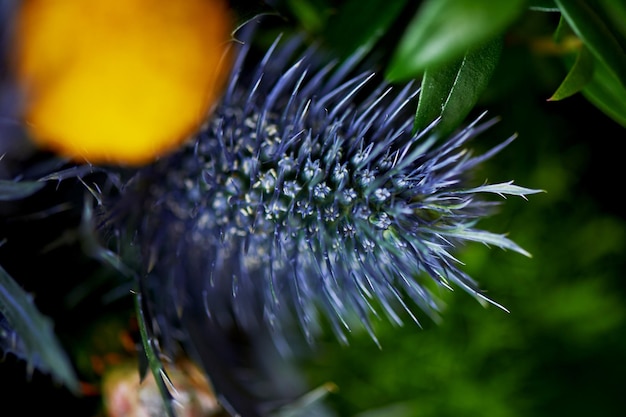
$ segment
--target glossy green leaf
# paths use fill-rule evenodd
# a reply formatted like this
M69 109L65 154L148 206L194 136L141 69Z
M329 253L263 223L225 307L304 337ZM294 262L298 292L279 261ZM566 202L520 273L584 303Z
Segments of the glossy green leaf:
M548 100L551 101L557 101L571 96L582 90L589 82L593 76L594 64L594 57L585 46L582 46L577 55L576 59L567 75L555 92Z
M420 75L428 68L440 66L463 57L466 52L479 46L498 35L502 34L510 24L524 12L526 0L510 0L505 2L485 0L427 0L422 5L407 28L393 56L386 74L387 79L394 81L406 80Z
M434 129L434 133L444 136L450 133L459 126L475 105L488 83L498 63L502 46L501 38L497 38L488 42L481 47L467 54L461 59L439 67L428 68L424 75L414 126L415 131L424 129L441 115L441 119Z
M444 105L450 94L453 88L456 77L461 67L463 60L458 60L441 67L432 68L426 70L423 77L417 109L414 124L414 131L420 131L424 129L436 119L442 115Z
M23 343L20 350L13 352L28 361L29 366L50 374L76 394L80 392L78 380L66 354L54 333L51 319L41 314L34 304L31 297L22 289L4 269L0 266L0 312Z
M45 182L33 181L23 181L19 182L6 180L0 180L0 201L12 201L27 197L37 192L45 186Z
M339 10L328 21L326 28L326 42L343 56L347 56L358 49L369 50L387 31L393 22L397 19L407 2L406 0L395 0L391 2L387 0L348 0L342 4Z
M607 24L585 0L555 0L563 15L574 32L579 36L595 57L605 65L609 71L613 73L624 87L626 84L626 53Z

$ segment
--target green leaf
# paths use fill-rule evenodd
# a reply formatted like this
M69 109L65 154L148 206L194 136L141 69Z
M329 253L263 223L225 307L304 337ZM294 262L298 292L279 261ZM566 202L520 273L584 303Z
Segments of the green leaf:
M414 132L423 130L435 120L442 115L445 102L448 98L453 88L456 77L461 67L463 60L458 60L441 67L427 69L424 74L421 87L417 110L414 122Z
M560 44L566 42L570 38L576 38L578 41L578 38L569 25L566 19L561 15L559 22L555 31L553 35L553 39L555 43Z
M391 24L395 21L406 4L407 0L395 0L391 2L387 0L349 0L342 3L339 11L328 20L326 32L326 42L336 51L346 57L358 49L370 50L378 39L387 32Z
M622 49L626 49L626 1L604 0L599 0L596 5L598 11L607 25L610 25L610 29L622 47Z
M427 68L439 66L461 58L468 51L503 33L510 24L525 11L526 0L495 1L487 0L427 0L422 5L408 26L393 56L386 74L387 79L391 81L401 81L421 75Z
M626 88L617 80L612 72L600 62L596 61L593 77L581 92L585 97L599 109L618 123L626 128Z
M499 37L488 42L481 47L467 54L461 59L443 66L427 68L423 80L414 125L414 131L422 130L430 124L441 115L441 119L432 132L444 136L450 133L459 126L472 109L485 89L497 65L502 47L502 42Z
M579 36L595 57L605 65L609 71L613 73L624 87L626 84L626 53L606 23L585 0L555 0L563 15L574 32Z
M76 394L80 393L78 381L70 362L53 331L52 320L40 313L32 301L32 297L27 294L1 266L0 269L0 312L23 343L23 352L16 352L18 356L23 357L29 362L29 366L33 366L43 372L49 373Z
M330 6L326 0L287 0L287 3L292 13L294 13L300 24L310 32L318 32L323 28L327 17L327 12L330 8Z
M552 96L547 101L557 101L571 96L582 90L589 82L592 79L594 67L594 56L589 52L588 48L583 45L580 49L578 53L575 61L565 78Z
M19 181L0 180L0 201L11 201L27 197L35 193L45 186L45 182L33 181Z

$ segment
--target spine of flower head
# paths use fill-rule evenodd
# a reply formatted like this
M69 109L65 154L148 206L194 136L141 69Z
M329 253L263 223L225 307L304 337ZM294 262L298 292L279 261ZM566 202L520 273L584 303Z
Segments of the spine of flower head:
M12 353L19 358L30 362L29 365L30 369L40 368L41 361L38 355L34 355L28 351L22 338L17 331L15 331L6 318L0 313L0 350L5 355L9 353Z

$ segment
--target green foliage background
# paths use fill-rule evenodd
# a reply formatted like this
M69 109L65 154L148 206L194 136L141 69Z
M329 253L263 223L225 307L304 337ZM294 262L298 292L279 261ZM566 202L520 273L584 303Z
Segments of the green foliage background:
M624 176L621 146L626 136L626 65L626 6L623 1L521 1L503 2L448 0L412 1L346 0L284 0L270 7L253 1L232 2L242 21L261 13L276 21L275 27L258 37L261 44L279 31L305 30L308 36L343 58L361 47L369 51L390 79L421 78L438 93L421 102L417 120L426 123L440 115L452 127L485 111L502 121L472 143L478 149L486 149L516 132L518 138L476 174L495 182L513 179L519 185L547 190L526 200L508 199L497 215L482 224L493 232L509 232L510 237L534 255L532 259L476 245L459 249L459 257L491 297L511 312L482 306L462 292L440 294L447 304L439 324L424 318L421 329L408 321L403 329L379 324L380 350L366 334L353 334L349 346L340 346L330 334L323 338L314 357L301 360L303 372L314 388L330 381L339 388L324 399L337 416L458 417L481 415L491 417L620 416L626 406L622 380L626 372L626 286L623 275L626 265L626 219L619 194ZM2 221L4 244L0 249L0 263L28 291L34 293L37 307L54 321L56 334L84 380L94 379L83 365L91 352L112 350L104 337L124 327L132 313L132 303L122 299L103 305L102 296L125 282L80 255L82 249L71 236L59 247L48 248L46 243L62 235L66 227L75 227L81 214L68 211L32 228L27 221ZM99 398L78 398L36 370L29 379L27 365L9 354L0 366L2 408L13 404L27 411L36 405L17 400L17 394L26 394L67 415L95 415L99 409ZM67 202L62 186L39 197L20 201L18 209L30 214L49 206L50 201ZM476 67L457 64L497 38L501 44L499 52L467 59L490 64ZM455 80L468 77L469 83L457 84L436 75L451 70Z

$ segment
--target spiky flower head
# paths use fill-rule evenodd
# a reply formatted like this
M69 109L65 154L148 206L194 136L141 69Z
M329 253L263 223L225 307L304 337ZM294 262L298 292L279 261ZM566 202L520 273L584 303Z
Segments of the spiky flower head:
M418 89L413 83L400 88L382 83L373 72L353 76L358 55L339 66L319 64L312 48L301 53L299 40L284 42L278 39L255 66L248 42L241 45L228 88L211 117L188 145L175 154L140 170L124 188L113 212L116 226L135 238L146 266L145 292L150 294L153 310L166 317L184 317L186 310L199 308L219 321L222 316L248 329L264 323L279 330L284 317L296 317L306 336L312 340L320 313L328 319L338 337L343 340L355 317L374 335L370 319L383 315L398 323L404 310L413 316L417 308L429 313L437 312L438 304L424 277L445 288L460 287L481 300L487 300L473 280L460 269L452 251L469 240L528 254L505 236L477 229L476 222L488 214L494 203L481 197L489 193L525 196L539 191L506 184L469 186L466 182L471 169L506 146L512 138L486 153L475 157L466 147L467 142L491 124L477 121L448 138L438 138L428 130L412 133L412 123Z

